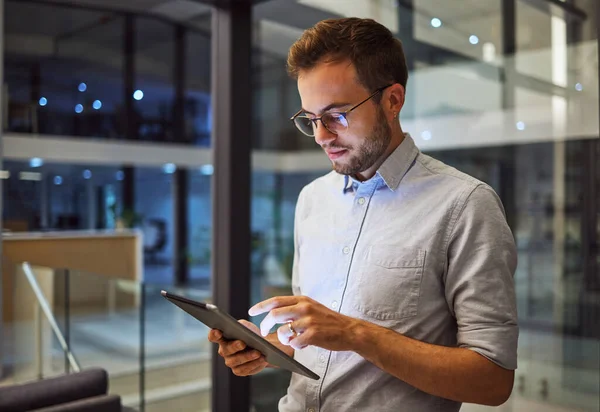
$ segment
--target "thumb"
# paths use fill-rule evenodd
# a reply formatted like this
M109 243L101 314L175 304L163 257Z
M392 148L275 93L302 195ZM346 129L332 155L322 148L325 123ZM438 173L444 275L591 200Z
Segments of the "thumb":
M254 324L253 323L243 319L240 319L239 322L247 328L254 332L254 333L259 334L260 332L259 328Z

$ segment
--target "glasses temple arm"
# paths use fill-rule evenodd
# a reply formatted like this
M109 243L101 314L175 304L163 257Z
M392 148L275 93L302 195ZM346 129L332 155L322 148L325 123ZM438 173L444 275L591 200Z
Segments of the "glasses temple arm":
M301 109L293 115L293 116L289 119L293 121L294 119L300 115L303 111L303 109Z

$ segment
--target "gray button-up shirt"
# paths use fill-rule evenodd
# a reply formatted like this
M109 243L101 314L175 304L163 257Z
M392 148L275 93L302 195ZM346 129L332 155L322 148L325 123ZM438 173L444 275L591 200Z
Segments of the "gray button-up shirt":
M420 152L408 133L403 142L386 160L372 179L361 183L333 172L310 183L301 191L296 210L293 294L308 296L335 311L385 327L412 338L438 345L467 348L508 369L516 369L518 328L513 277L517 261L514 240L505 218L501 201L489 186ZM322 377L318 382L294 373L286 395L279 403L280 412L399 411L459 411L461 403L427 394L381 370L354 352L334 352L311 346L295 352L295 358Z

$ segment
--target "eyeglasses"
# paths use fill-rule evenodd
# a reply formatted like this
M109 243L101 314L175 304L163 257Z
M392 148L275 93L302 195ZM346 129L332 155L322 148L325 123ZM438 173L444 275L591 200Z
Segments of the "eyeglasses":
M317 126L317 121L321 121L324 127L330 132L336 135L343 132L348 129L348 122L347 115L354 110L393 84L391 84L378 89L372 94L364 100L347 110L342 112L327 112L320 117L312 118L302 113L302 109L295 114L290 118L298 129L307 136L314 137Z

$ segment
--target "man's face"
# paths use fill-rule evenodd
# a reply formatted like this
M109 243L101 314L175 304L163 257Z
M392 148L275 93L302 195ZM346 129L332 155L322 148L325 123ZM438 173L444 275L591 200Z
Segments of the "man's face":
M390 143L391 137L391 130L382 108L378 102L381 95L377 96L347 114L348 129L342 133L334 134L329 132L319 120L315 130L315 141L324 149L331 161L334 170L340 174L349 175L359 174L373 167L384 155ZM300 73L298 80L298 86L303 108L309 117L320 117L326 112L344 112L364 100L372 93L359 83L354 66L349 61L342 62L318 64L314 69Z

